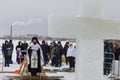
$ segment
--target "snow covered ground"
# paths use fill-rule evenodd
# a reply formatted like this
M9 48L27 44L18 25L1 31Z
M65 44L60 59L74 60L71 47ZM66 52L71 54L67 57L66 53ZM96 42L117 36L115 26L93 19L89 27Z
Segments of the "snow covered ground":
M3 58L1 51L0 53L0 70L1 72L3 68L3 71L12 71L19 70L20 66L20 65L16 63L16 52L14 48L14 50L12 59L14 64L10 64L10 67L4 67L4 65L2 69L2 61L5 61L1 58ZM69 72L71 73L65 72L58 72L57 74L55 73L47 73L48 77L50 75L56 76L54 75L59 76L64 76L64 78L60 80L75 80L75 72ZM7 78L6 76L18 76L18 74L10 73L0 73L0 80L10 80L8 79ZM45 67L43 68L48 69L57 69L68 68L69 66L65 64L64 63L62 67L55 68L57 67L51 67L49 64ZM15 48L19 40L13 40L14 47ZM0 46L1 48L3 41L4 43L4 40L0 40ZM62 45L66 44L64 43L66 42L62 42ZM48 41L48 45L50 42L51 41ZM31 41L27 41L28 43Z
M56 73L46 73L46 75L51 76L63 76L65 77L60 80L75 80L75 72L69 72L71 73L67 72L58 72ZM10 67L3 67L3 71L12 71L19 70L20 66L21 65L15 64L11 64ZM0 80L10 80L5 76L17 76L20 74L10 73L0 73ZM46 65L48 66L44 67L44 69L59 69L59 68L51 67L50 65ZM64 68L69 67L64 65L61 67L61 69ZM0 71L2 71L2 68L0 68L1 70ZM0 67L2 66L1 64Z

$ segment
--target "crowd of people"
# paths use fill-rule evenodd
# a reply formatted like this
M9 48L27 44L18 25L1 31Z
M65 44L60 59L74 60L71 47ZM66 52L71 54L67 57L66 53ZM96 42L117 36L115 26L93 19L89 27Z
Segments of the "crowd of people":
M106 75L110 73L112 64L112 61L115 60L117 61L120 60L120 44L117 42L109 40L105 40L107 41L104 41L104 74Z
M43 67L44 66L46 66L50 61L51 66L59 67L63 66L62 65L63 60L62 62L63 55L65 60L66 65L70 64L69 65L69 68L75 68L75 53L76 47L74 45L67 41L66 42L64 46L61 43L61 41L58 41L56 44L56 41L52 41L49 45L47 41L43 40L41 44L38 41L38 43L41 48L44 61ZM13 63L12 60L12 55L15 54L14 52L13 54L14 47L16 51L16 62L19 64L21 64L23 61L25 56L28 55L28 48L31 43L32 42L28 43L25 41L21 42L23 41L19 41L17 45L15 47L14 44L13 45L12 40L5 40L5 41L2 45L2 52L4 56L5 60L5 67L8 66L9 68L9 64Z

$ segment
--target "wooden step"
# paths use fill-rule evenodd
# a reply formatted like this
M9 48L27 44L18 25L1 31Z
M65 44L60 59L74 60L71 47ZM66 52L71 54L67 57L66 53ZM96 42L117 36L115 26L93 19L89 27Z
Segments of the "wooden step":
M0 73L14 73L14 71L0 71Z
M115 78L117 79L113 79L116 80L120 80L120 78Z
M59 80L60 78L64 78L64 76L49 76L43 75L45 76L41 76L41 78L43 80ZM28 80L30 80L30 76L7 76L8 78L13 79ZM32 76L32 78L31 76L32 80L40 80L40 77L40 76Z

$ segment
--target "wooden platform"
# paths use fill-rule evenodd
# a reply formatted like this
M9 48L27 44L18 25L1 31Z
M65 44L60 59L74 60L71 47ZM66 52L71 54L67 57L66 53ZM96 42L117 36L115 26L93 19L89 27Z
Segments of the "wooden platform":
M41 76L41 80L60 80L60 78L64 78L64 76L49 76L43 75L45 76ZM27 80L30 80L30 76L8 76L7 77L11 79L9 80L14 79ZM32 76L31 79L34 80L40 80L40 76Z
M14 73L14 71L0 71L0 73Z
M120 80L120 78L116 79L113 80Z
M26 57L25 57L23 62L21 64L20 69L16 72L20 75L18 76L6 76L11 80L15 80L13 79L18 80L60 80L60 78L64 78L64 76L50 76L46 75L45 71L42 65L41 68L41 72L42 74L38 74L38 76L29 76L28 73L28 63L27 65L28 62ZM3 71L1 72L0 73L13 73L15 72L11 72L5 71L7 72ZM24 75L24 73L26 74L28 75ZM41 77L39 76L41 75Z

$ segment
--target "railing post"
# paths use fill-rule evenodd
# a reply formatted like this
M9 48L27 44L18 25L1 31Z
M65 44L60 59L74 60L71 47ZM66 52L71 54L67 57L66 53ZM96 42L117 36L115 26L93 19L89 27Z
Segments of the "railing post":
M119 54L118 66L118 79L120 74L119 73L120 69L119 71L120 61L120 56Z

